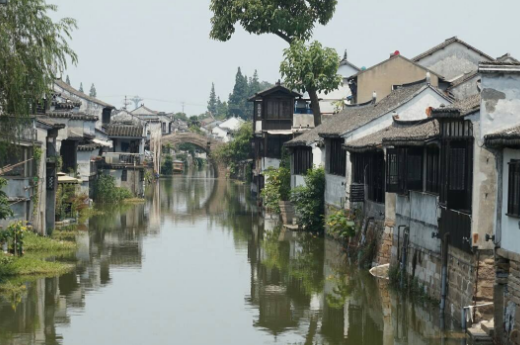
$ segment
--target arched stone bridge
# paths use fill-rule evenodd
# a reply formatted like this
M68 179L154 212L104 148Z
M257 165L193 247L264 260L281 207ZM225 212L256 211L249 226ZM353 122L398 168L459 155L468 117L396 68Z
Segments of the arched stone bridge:
M227 170L226 167L221 165L214 161L211 157L211 152L213 151L222 144L222 142L191 132L185 133L173 133L162 137L162 144L163 146L169 143L173 146L183 143L189 143L194 145L198 147L202 150L206 152L208 156L208 161L213 165L216 177L221 178L226 178L226 174Z

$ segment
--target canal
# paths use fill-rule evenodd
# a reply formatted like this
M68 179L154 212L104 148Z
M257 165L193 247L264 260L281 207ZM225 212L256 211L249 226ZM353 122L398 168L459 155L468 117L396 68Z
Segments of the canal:
M29 283L26 293L19 297L0 297L0 344L94 344L98 345L185 344L371 344L465 344L450 321L441 319L435 306L407 299L391 290L382 282L348 264L348 258L335 242L307 235L283 231L275 220L261 216L245 185L194 176L164 179L149 193L146 203L103 209L103 214L91 218L79 230L76 270L60 277L46 278Z

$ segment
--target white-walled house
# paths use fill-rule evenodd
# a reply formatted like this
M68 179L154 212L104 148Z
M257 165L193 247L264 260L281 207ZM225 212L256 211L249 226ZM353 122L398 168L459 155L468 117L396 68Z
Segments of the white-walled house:
M485 146L494 152L496 159L496 211L494 219L494 232L487 234L486 239L495 244L495 257L496 279L494 288L495 304L495 333L498 340L505 344L514 341L514 334L520 332L520 201L520 63L516 62L496 62L494 63L482 63L479 69L482 76L482 108L481 135L484 139Z
M323 145L323 141L318 134L317 128L307 131L306 131L301 134L296 133L297 137L284 144L290 150L291 156L291 189L305 184L304 176L308 170L317 167L323 167L324 163L322 151Z
M218 124L211 130L212 136L216 139L220 140L226 143L232 140L233 133L239 130L242 125L245 121L238 117L231 117L225 121Z
M319 136L323 138L325 142L324 156L326 173L326 190L325 201L327 206L339 209L343 208L347 202L351 202L351 193L359 197L359 191L352 190L351 163L343 149L343 145L350 142L388 127L392 124L394 115L398 114L400 119L404 121L410 121L427 118L425 109L449 102L448 98L438 89L426 82L419 82L395 87L391 94L378 102L355 106L348 106L339 114L327 121L317 128ZM385 202L380 192L375 203L380 204Z

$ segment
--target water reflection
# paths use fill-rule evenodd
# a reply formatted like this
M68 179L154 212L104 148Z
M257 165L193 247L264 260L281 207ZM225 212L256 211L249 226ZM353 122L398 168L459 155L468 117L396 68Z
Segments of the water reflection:
M455 333L443 333L435 308L406 300L390 290L385 284L346 264L348 260L337 243L308 235L289 232L275 226L276 221L260 215L245 186L197 177L193 178L178 177L161 181L160 185L149 191L147 203L103 210L104 214L90 219L84 232L78 238L80 248L77 253L78 265L74 272L59 277L42 279L28 284L27 293L15 307L9 300L0 300L0 344L141 344L145 343L222 344L461 344Z

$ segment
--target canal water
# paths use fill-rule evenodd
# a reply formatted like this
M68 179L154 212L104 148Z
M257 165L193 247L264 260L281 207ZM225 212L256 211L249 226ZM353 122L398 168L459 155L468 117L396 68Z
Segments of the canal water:
M103 215L93 217L80 230L77 268L71 273L28 283L27 293L17 298L0 297L0 344L84 344L88 345L195 344L371 344L465 344L450 321L441 319L435 307L406 299L388 288L385 283L350 265L343 251L335 242L307 235L283 231L274 218L262 217L249 195L247 186L197 176L190 178L181 176L162 180L149 194L145 204L103 209Z

